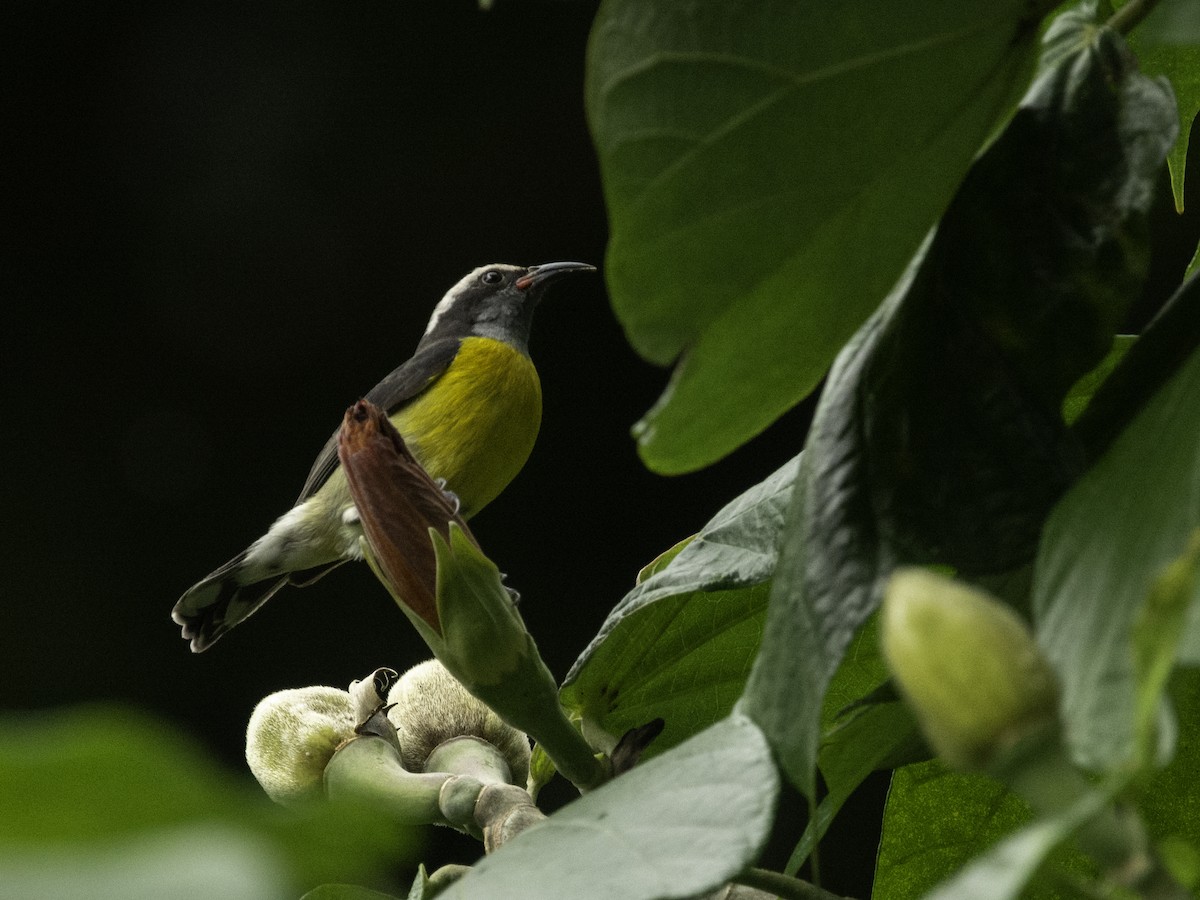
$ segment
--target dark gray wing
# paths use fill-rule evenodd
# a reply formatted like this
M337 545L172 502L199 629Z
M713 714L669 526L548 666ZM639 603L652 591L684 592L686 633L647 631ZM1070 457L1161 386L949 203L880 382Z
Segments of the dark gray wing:
M461 341L457 338L444 338L419 345L414 355L387 376L365 395L365 399L386 410L390 415L411 399L422 392L447 369L457 352ZM339 464L337 449L338 430L334 431L314 462L303 488L296 502L298 504L310 498L326 481Z

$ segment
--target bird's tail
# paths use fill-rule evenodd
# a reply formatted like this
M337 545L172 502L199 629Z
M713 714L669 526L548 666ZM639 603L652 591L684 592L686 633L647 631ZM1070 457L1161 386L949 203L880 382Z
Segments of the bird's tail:
M289 581L286 573L251 583L242 583L238 576L243 575L247 553L243 552L187 590L173 608L172 617L182 628L183 638L190 640L192 652L200 652L208 648L227 631L251 615Z

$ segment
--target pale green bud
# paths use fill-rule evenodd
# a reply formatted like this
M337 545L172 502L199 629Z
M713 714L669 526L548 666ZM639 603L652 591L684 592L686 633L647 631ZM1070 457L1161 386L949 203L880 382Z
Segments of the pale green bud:
M472 695L448 672L443 664L434 659L422 663L403 674L390 692L388 702L393 705L388 714L396 728L405 769L416 772L426 771L426 761L437 747L447 741L464 736L478 738L496 747L508 763L514 784L525 785L529 773L530 745L526 735L506 723L492 710Z
M881 636L883 655L899 687L916 714L929 743L948 763L964 769L980 769L1036 728L1055 720L1058 694L1055 676L1024 622L1013 610L978 590L924 569L897 569L888 584L881 614Z
M338 747L353 736L356 724L355 705L348 692L330 687L314 686L280 691L265 698L256 706L247 728L246 757L251 771L271 799L284 805L300 803L323 796L323 771Z

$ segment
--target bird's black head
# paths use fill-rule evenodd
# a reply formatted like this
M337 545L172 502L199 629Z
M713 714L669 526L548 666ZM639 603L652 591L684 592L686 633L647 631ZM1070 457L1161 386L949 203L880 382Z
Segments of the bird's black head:
M503 264L493 264L477 268L451 288L435 308L422 342L446 338L461 338L469 336L482 336L504 341L526 353L533 311L550 284L570 274L595 271L594 266L577 262L555 262L526 267Z

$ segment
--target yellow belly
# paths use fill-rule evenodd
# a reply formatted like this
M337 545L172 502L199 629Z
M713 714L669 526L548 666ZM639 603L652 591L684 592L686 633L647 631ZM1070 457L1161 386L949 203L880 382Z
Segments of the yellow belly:
M520 471L532 450L540 425L542 402L539 378L529 357L501 341L478 337L465 338L450 368L417 398L391 418L415 456L433 477L446 480L447 488L460 498L463 516L473 515L494 499Z

